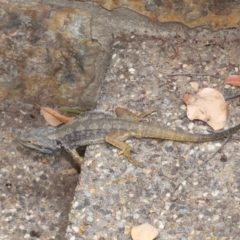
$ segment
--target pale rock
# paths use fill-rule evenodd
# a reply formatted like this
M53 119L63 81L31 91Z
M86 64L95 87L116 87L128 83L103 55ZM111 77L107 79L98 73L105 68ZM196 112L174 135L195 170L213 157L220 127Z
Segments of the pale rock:
M152 240L156 238L159 233L157 229L151 225L147 223L145 223L143 224L132 228L131 232L131 236L133 240Z

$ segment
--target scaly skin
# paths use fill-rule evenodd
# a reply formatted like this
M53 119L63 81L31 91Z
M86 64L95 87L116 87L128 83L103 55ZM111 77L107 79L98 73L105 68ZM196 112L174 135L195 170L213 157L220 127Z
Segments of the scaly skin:
M94 111L83 114L70 123L57 128L51 127L43 127L30 130L20 135L17 139L20 144L31 149L33 149L43 153L48 153L53 154L60 151L62 147L70 153L75 161L81 166L83 160L77 153L76 148L83 146L106 142L122 150L120 154L123 154L129 161L135 165L139 164L134 160L130 154L131 149L124 141L129 138L151 138L162 139L185 142L204 142L218 140L230 136L240 129L240 124L224 131L210 134L193 134L180 131L175 131L162 126L144 121L144 117L155 110L148 111L137 116L125 109L117 108L116 111L118 118L107 113Z

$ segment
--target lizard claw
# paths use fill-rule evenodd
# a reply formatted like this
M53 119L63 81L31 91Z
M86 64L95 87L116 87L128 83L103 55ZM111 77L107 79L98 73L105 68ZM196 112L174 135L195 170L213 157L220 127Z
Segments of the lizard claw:
M119 154L120 155L122 155L127 158L129 162L130 162L135 166L139 166L139 163L130 155L130 151L132 151L136 153L138 153L134 150L129 148L126 148L122 150Z

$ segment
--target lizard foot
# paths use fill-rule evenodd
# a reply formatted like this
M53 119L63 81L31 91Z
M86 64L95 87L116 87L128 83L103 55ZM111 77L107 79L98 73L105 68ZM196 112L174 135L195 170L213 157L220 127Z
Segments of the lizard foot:
M137 115L138 121L144 121L149 122L149 119L146 117L154 112L156 112L156 109L150 109Z
M136 166L140 166L139 165L138 161L137 161L131 156L130 151L132 151L136 153L136 151L129 148L126 148L122 150L119 154L120 155L122 155L127 158L129 162L131 162L134 166L138 167Z

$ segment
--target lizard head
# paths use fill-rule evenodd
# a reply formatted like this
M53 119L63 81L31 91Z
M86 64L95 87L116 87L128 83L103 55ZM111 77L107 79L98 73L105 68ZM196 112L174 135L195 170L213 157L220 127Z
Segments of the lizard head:
M42 127L29 130L26 132L22 134L17 137L17 141L22 145L26 147L31 149L36 150L42 153L52 154L61 150L61 144L57 141L49 138L49 135L54 134L54 132L55 128L50 126L48 127Z

